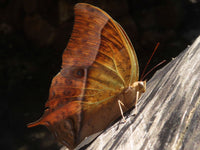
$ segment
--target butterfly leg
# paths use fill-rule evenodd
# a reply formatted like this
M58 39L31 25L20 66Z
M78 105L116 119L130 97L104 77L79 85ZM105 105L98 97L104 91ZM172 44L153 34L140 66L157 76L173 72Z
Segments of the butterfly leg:
M119 99L118 102L119 107L123 120L123 122L126 122L126 120L123 114L122 106L124 106L124 105Z
M140 94L138 90L136 93L136 98L135 107L133 115L136 115L138 111L137 104L139 98L139 94Z

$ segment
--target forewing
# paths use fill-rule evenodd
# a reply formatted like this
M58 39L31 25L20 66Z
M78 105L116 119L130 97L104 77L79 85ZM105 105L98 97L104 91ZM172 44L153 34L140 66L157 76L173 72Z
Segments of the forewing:
M132 84L134 82L138 80L139 72L137 57L135 53L134 49L128 37L120 25L116 22L107 14L101 10L102 13L108 17L108 20L101 32L101 40L98 52L94 61L92 65L88 68L86 88L84 98L84 103L88 102L88 107L96 104L100 107L102 106L98 104L109 102L111 99L115 99L115 96L119 93L125 88Z

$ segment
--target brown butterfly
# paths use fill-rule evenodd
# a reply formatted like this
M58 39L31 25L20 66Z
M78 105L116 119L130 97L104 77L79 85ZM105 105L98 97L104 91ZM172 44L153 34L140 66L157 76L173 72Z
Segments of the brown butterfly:
M45 125L55 136L61 143L72 149L76 147L84 138L107 128L115 120L120 117L121 104L125 105L124 112L135 106L139 97L146 89L146 81L138 81L139 73L139 69L137 57L133 47L127 35L120 25L110 17L107 13L100 9L91 5L83 3L79 3L74 6L75 12L75 22L72 34L67 46L63 53L62 62L62 69L54 78L51 84L49 98L45 105L46 109L43 115L39 120L28 125L29 128L38 125Z

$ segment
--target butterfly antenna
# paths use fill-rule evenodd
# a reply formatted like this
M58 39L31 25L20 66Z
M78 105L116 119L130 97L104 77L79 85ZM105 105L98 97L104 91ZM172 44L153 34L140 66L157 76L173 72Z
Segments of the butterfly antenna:
M146 78L147 74L145 76L144 74L151 60L157 49L160 44L159 41L156 45L156 47L155 47L153 52L146 65L142 73L140 80L141 82L144 78L144 75ZM148 73L149 75L150 71L152 71L152 68ZM154 66L153 71L155 68ZM156 66L157 66L157 65L156 64Z
M166 60L164 60L155 66L144 75L141 79L141 81L150 73L154 70L159 66L166 62Z

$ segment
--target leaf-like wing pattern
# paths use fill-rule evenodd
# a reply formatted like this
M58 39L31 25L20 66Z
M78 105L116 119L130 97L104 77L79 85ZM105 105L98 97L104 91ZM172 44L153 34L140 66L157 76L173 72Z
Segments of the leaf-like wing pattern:
M105 128L120 115L117 101L120 96L123 103L123 96L122 91L134 82L138 80L138 76L139 72L137 58L133 47L128 37L120 25L116 22L106 13L100 9L88 4L80 3L75 6L75 22L70 40L63 54L62 61L62 70L53 78L48 101L46 103L46 109L41 119L33 123L29 124L29 127L35 126L41 124L47 126L52 131L59 141L68 147L73 148L83 140L86 136L102 130Z

